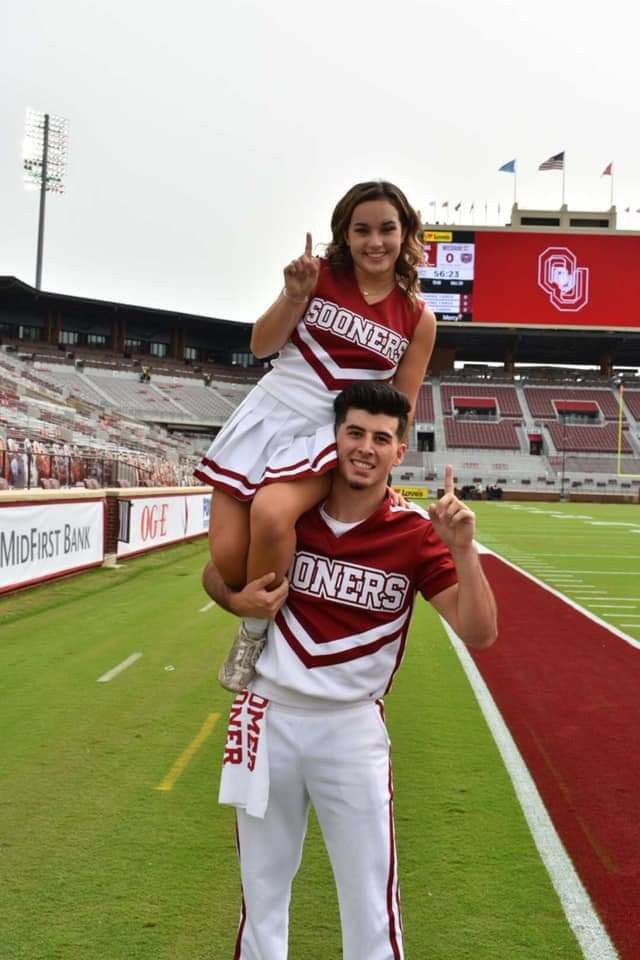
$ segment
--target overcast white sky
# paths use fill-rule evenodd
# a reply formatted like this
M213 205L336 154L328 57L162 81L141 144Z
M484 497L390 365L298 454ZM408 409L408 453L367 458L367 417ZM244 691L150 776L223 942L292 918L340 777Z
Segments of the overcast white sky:
M611 160L615 163L615 203L640 209L638 6L631 0L456 0L330 0L312 5L293 0L19 0L6 12L0 46L0 272L34 283L38 198L23 188L21 161L26 107L68 118L70 138L66 195L48 195L43 289L252 322L280 289L283 264L302 251L305 231L312 230L315 244L328 241L330 213L340 196L355 182L375 178L395 180L425 215L431 200L476 204L476 223L484 223L484 201L495 224L498 202L508 211L513 197L513 177L496 172L505 161L518 159L518 199L521 206L560 206L561 173L536 171L550 155L566 150L566 200L574 209L603 209L609 206L610 179L599 175ZM619 214L620 228L640 230L640 214Z

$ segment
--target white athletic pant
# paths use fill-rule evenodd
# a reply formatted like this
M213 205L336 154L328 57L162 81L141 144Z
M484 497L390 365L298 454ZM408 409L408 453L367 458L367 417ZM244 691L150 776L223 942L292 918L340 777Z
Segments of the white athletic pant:
M396 865L389 742L380 707L375 702L326 710L290 708L271 703L268 709L269 799L264 820L249 816L242 809L237 811L238 841L243 893L243 907L234 960L287 960L289 906L292 881L300 864L309 806L313 803L332 865L338 893L343 938L343 960L404 960Z

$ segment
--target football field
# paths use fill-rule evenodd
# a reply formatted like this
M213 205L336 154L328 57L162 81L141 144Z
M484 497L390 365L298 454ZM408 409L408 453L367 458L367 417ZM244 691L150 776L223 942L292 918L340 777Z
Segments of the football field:
M232 811L217 805L217 783L230 695L218 686L214 674L233 637L235 620L208 601L198 582L207 554L203 540L3 598L0 602L0 724L3 746L0 764L1 958L12 960L232 960L241 901ZM405 660L385 707L393 748L398 851L406 951L409 960L577 960L583 956L539 853L508 773L454 648L428 603L418 602ZM545 584L610 627L630 658L640 657L640 506L477 503L478 540L536 578L527 585ZM302 867L293 887L290 960L324 960L341 957L336 895L317 827L312 819ZM510 679L497 658L486 672L489 690L495 682L505 720L511 716ZM627 855L619 870L630 877L638 864ZM633 956L615 928L616 944L624 960ZM508 663L510 646L500 638L494 650ZM506 603L519 588L500 582ZM580 871L589 872L589 862L578 847ZM536 636L526 636L523 651L535 650ZM510 617L509 631L519 630L517 617ZM482 652L473 659L483 670ZM544 671L535 682L544 687Z

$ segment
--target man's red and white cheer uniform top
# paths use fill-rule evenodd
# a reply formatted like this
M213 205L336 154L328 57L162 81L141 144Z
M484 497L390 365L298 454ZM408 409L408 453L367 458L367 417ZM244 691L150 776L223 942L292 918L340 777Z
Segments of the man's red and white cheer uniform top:
M251 686L256 693L277 702L302 705L307 698L338 702L375 700L386 693L401 662L416 592L429 599L457 582L455 566L449 550L436 535L427 514L419 508L393 507L387 497L376 512L338 537L323 518L321 506L305 514L297 524L298 547L289 574L289 592L287 601L270 625L267 644L257 663L257 676Z

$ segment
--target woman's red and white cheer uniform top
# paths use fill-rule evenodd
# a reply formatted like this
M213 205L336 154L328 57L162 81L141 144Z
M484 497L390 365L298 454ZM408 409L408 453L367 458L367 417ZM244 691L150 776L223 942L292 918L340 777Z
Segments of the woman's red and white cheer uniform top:
M267 374L240 405L216 438L195 473L198 478L242 500L250 500L263 484L322 474L336 464L333 402L338 392L353 382L369 380L391 381L412 338L424 306L413 305L399 286L380 302L369 306L363 298L352 271L343 275L335 272L326 260L321 260L316 290L305 312Z

